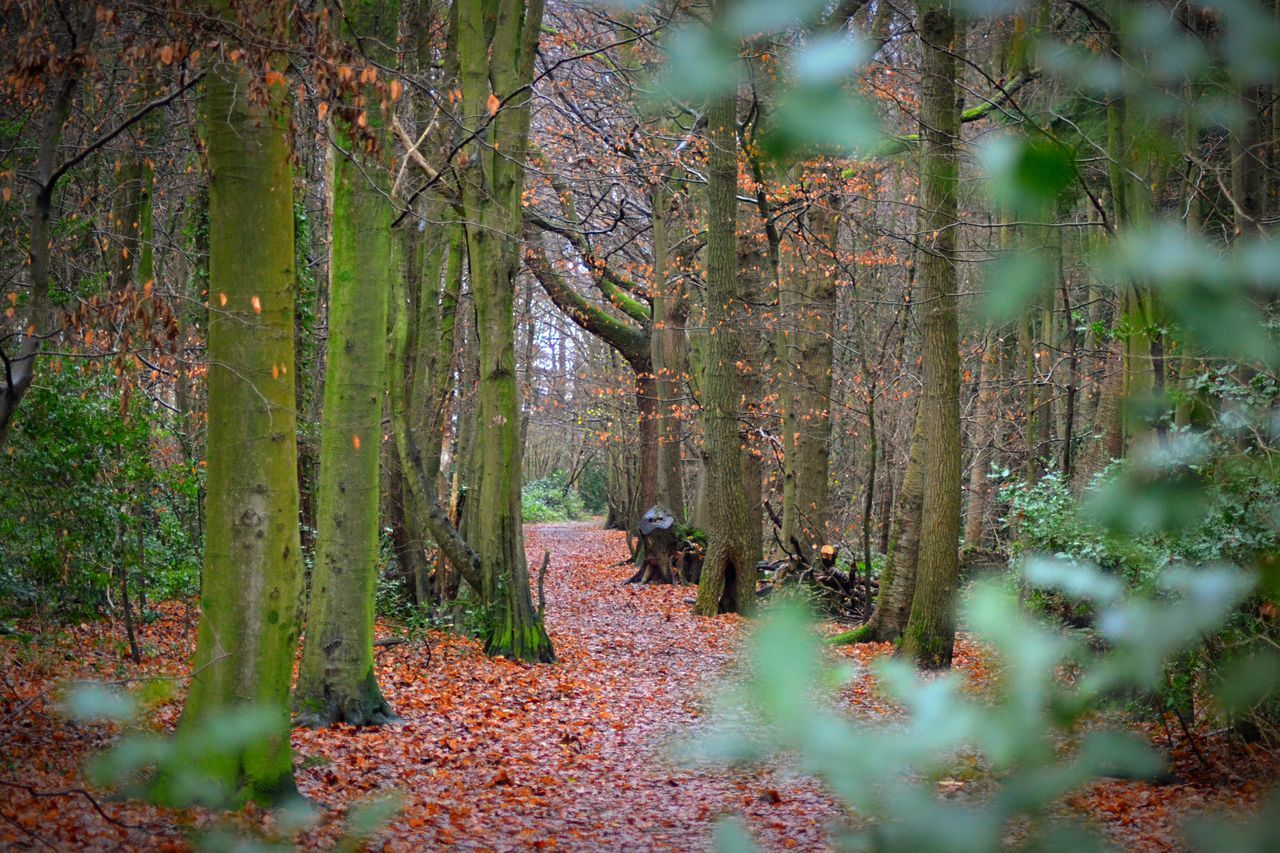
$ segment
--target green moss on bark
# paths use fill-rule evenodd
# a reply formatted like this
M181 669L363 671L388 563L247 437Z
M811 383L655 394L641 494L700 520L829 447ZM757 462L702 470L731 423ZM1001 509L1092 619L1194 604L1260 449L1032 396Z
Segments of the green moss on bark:
M200 618L192 679L177 736L198 736L209 717L249 703L279 708L279 728L273 737L209 758L208 775L236 791L238 800L271 803L294 792L287 706L298 634L297 617L302 580L298 520L293 328L294 304L293 187L287 136L288 102L282 87L273 87L270 111L247 102L248 78L242 69L222 64L211 69L206 89L207 145L210 180L208 439L207 523Z
M332 192L329 335L321 435L320 472L316 516L317 545L306 633L295 703L301 720L314 725L342 722L373 726L394 718L380 693L373 672L374 593L378 566L381 426L386 373L388 299L398 265L393 262L387 138L379 118L369 124L381 147L376 155L356 155L362 144L340 118L335 123L336 145ZM387 44L394 42L397 3L365 3L348 6L348 21L355 30Z

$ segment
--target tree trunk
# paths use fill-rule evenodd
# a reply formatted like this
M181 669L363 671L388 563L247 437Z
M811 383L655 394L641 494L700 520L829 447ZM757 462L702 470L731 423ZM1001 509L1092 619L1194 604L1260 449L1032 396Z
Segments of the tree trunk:
M550 641L533 605L522 539L521 494L520 398L515 370L514 293L523 220L522 197L529 125L530 84L543 10L542 0L500 0L495 10L484 0L460 0L457 6L464 133L476 135L463 149L468 163L461 181L470 277L476 308L480 369L476 454L478 481L467 537L483 565L483 600L495 610L487 631L486 652L535 662L554 659Z
M781 388L784 454L784 494L782 540L789 550L798 542L802 552L796 556L814 565L822 545L828 542L829 461L831 437L830 400L832 381L833 344L836 303L835 269L831 254L837 251L839 219L830 198L815 199L808 208L808 223L817 244L803 271L794 277L794 286L782 292L783 330L780 343L784 363Z
M927 669L950 666L955 638L955 596L958 577L958 544L961 496L961 443L959 401L957 277L954 265L959 161L957 148L962 100L957 82L956 41L962 37L948 6L933 0L920 0L919 34L923 45L921 114L924 140L921 162L921 219L919 231L927 237L919 257L923 320L923 391L921 417L929 437L922 459L923 480L927 484L922 503L918 570L910 617L903 635L903 653Z
M650 334L652 368L656 378L659 453L658 474L658 502L667 507L679 522L685 519L682 445L682 422L679 411L685 374L688 370L688 349L685 327L687 309L682 285L667 282L668 256L667 219L669 192L664 188L657 188L653 195L653 324Z
M235 790L237 801L275 802L295 792L289 736L288 702L297 640L302 571L299 536L293 334L295 273L293 190L287 129L290 97L284 85L272 86L270 108L248 101L249 77L243 68L219 63L210 70L205 99L210 191L207 524L199 629L191 683L178 732L179 737L204 738L209 718L257 702L274 711L279 728L273 737L207 755L203 771Z
M713 96L707 110L709 137L708 172L709 205L705 305L707 331L702 392L707 511L707 551L693 612L708 616L726 612L753 613L757 572L748 497L744 490L742 450L739 428L739 404L742 384L737 363L743 351L737 325L741 320L741 303L737 279L736 225L737 186L736 91ZM715 3L716 14L723 14L724 0Z
M980 363L978 383L978 403L972 438L973 456L969 479L968 500L965 513L964 544L966 548L981 548L984 540L985 519L991 488L989 472L995 438L994 434L997 402L994 388L996 359L994 353L989 351L991 336L987 335Z
M769 298L764 289L767 258L764 252L754 246L751 236L743 234L738 237L737 293L740 305L739 320L732 331L738 342L737 366L742 404L740 434L743 489L747 501L749 520L747 531L750 538L750 552L757 563L763 559L764 499L764 459L760 439L761 403L764 391L764 375L772 375L772 350L757 313L747 314L746 306L762 306Z
M416 384L422 379L421 373L432 369L439 331L433 327L438 317L429 310L439 302L440 260L439 240L433 240L429 248L416 224L393 230L397 267L388 306L390 347L387 375L387 407L393 398L390 382L407 382L406 394L412 421L417 427L421 425ZM415 604L424 606L430 603L429 575L430 570L425 551L427 539L421 519L424 508L404 471L408 462L399 457L399 443L393 445L386 461L388 518L397 559L404 581L412 593ZM388 411L385 416L389 419L394 415Z
M886 561L881 576L876 608L867 624L847 637L852 642L884 642L898 640L906 627L915 593L921 528L921 510L924 492L923 462L930 437L926 434L922 406L915 416L906 470L898 493L886 548Z
M376 682L373 659L374 593L378 571L381 425L386 381L387 315L392 276L400 272L393 255L388 139L384 118L371 108L366 116L370 132L380 145L377 156L357 156L364 144L347 117L340 115L333 124L337 143L333 173L328 352L321 429L320 474L317 501L317 540L304 645L294 706L303 725L322 726L340 722L358 726L384 724L394 717ZM382 44L394 44L399 4L368 0L345 7L349 39L357 36ZM377 92L365 95L371 103Z

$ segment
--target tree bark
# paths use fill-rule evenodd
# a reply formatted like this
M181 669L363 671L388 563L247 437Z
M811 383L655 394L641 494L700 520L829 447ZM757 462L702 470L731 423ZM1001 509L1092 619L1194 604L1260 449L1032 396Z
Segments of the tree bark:
M742 311L737 279L736 224L737 187L736 91L713 96L707 111L709 136L708 173L708 200L709 204L705 304L707 328L702 392L707 511L707 551L693 612L707 616L726 612L753 613L757 573L748 497L744 490L742 450L739 428L739 406L742 384L737 363L743 352L738 328ZM716 0L715 14L723 14L725 0Z
M992 336L988 334L980 359L978 383L978 405L972 434L973 456L970 471L963 540L966 548L981 548L984 542L985 520L991 488L989 473L993 446L995 442L996 398L994 388L996 357L989 349Z
M199 627L191 683L178 732L179 737L201 738L210 717L255 702L275 711L278 725L275 736L239 748L208 753L203 771L233 788L239 801L275 802L294 793L288 703L297 640L302 571L299 537L293 333L295 271L293 190L287 129L290 98L284 85L272 85L269 108L248 102L249 74L241 67L218 62L209 73L205 99L210 190L209 328L207 529Z
M370 133L380 147L369 157L355 153L365 146L343 110L333 124L337 145L333 172L328 355L321 426L320 472L317 503L317 541L303 650L294 704L301 724L319 727L340 722L358 726L383 724L395 718L377 685L373 658L374 594L378 571L383 397L386 386L387 315L392 276L400 272L392 253L389 140L384 118L372 106L366 113ZM372 44L394 44L399 4L373 0L345 5L348 40L363 39ZM373 103L377 92L369 91L366 98Z
M482 599L494 608L492 623L487 627L486 652L535 662L554 659L552 646L533 604L522 541L521 492L520 400L515 369L514 297L523 215L522 198L530 116L530 85L543 11L543 0L500 0L495 5L484 0L460 0L457 4L463 131L472 138L463 147L468 164L463 174L462 191L471 286L476 308L480 369L478 410L477 491L467 537L484 567Z
M916 584L909 621L903 635L903 653L925 668L949 667L955 640L955 598L958 575L958 544L961 496L961 453L955 251L959 161L958 154L961 96L957 80L956 42L961 37L948 4L933 0L920 0L918 26L923 47L921 117L925 141L921 157L921 220L919 230L926 237L919 261L923 323L923 391L921 417L929 437L923 453L922 470L925 487L921 511L920 545Z
M652 368L655 374L658 409L659 462L658 467L658 502L667 507L679 522L686 518L683 474L682 437L682 420L679 413L685 374L688 370L688 347L685 329L687 309L683 287L678 281L668 284L668 239L667 222L669 191L659 186L651 198L653 234L653 323L650 335Z

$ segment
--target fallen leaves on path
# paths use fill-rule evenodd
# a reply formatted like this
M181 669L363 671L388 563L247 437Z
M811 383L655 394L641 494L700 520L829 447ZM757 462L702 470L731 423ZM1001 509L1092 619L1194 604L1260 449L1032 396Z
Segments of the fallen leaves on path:
M815 783L773 771L745 772L674 767L665 744L698 726L705 692L731 668L745 622L735 617L703 619L690 614L691 588L622 586L631 569L616 564L626 555L624 536L583 524L529 527L526 545L533 565L545 547L553 553L546 578L547 622L560 662L538 667L484 656L475 641L433 633L428 642L378 648L378 682L403 723L389 728L298 730L293 735L299 790L330 809L321 825L302 839L307 847L332 843L348 805L379 792L400 791L404 806L380 841L388 851L456 846L465 849L706 849L713 818L726 812L740 814L765 849L825 850L828 824L841 818L840 808ZM165 605L161 619L140 629L147 662L128 665L118 631L106 623L75 626L42 646L0 645L5 675L0 710L0 785L0 846L67 848L181 847L186 829L209 822L207 814L167 812L136 804L105 802L99 815L87 797L66 790L81 787L78 766L116 734L112 727L68 724L54 712L55 682L70 678L110 679L183 675L193 644L195 613L180 605ZM1162 850L1169 815L1215 803L1252 801L1234 788L1209 780L1175 787L1104 781L1071 801L1111 829L1114 841ZM843 693L853 714L881 719L897 710L876 693L873 678L864 674ZM992 681L980 648L962 636L956 663L978 690ZM841 648L836 653L868 669L876 658L893 650L886 644ZM171 728L181 707L178 696L154 708L155 724ZM267 821L251 812L243 821Z

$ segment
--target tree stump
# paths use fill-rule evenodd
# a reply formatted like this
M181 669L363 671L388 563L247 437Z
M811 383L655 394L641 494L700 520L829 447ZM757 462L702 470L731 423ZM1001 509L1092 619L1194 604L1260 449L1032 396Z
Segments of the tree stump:
M679 545L674 516L665 507L653 506L642 517L640 523L641 546L637 554L635 572L625 583L676 583L683 580L682 573L677 573L673 563L682 552Z

